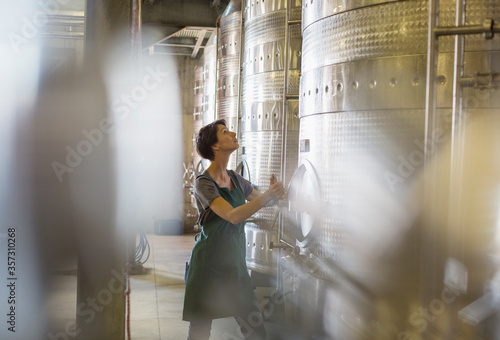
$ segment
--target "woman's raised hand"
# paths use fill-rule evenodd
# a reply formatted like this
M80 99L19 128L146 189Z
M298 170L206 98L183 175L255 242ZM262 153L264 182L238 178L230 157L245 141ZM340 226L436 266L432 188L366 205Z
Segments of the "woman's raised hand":
M277 182L275 176L273 173L270 177L270 185L267 191L266 192L272 200L274 200L282 198L285 192L282 182L278 181Z

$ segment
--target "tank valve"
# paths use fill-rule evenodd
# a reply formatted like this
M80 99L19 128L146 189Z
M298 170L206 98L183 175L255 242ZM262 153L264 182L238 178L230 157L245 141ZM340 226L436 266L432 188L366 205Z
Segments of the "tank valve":
M280 208L286 208L290 205L289 204L288 200L284 199L282 199L277 201L277 206Z
M282 239L278 242L270 242L269 248L271 249L278 248L290 250L292 251L292 254L299 254L300 251L300 247L296 246L293 245Z
M271 201L271 205L276 206L280 208L288 208L289 204L289 203L286 199L283 199L279 200L273 200Z

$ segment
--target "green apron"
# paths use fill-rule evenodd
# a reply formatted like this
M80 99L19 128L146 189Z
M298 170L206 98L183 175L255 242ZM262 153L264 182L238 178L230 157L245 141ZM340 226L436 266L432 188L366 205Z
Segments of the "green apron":
M244 230L244 222L234 225L215 214L203 224L201 233L194 246L191 257L186 282L183 316L183 320L189 321L200 318L213 319L239 315L242 310L247 310L256 299L246 265L246 240ZM235 208L245 203L245 197L239 183L232 173L228 172L236 188L232 191L227 188L220 188L208 173L201 174L214 182L220 195Z

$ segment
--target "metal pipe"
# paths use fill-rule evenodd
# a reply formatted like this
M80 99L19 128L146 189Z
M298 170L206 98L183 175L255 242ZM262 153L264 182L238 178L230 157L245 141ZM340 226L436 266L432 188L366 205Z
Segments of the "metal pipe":
M84 33L82 32L66 32L63 31L59 32L44 32L40 33L40 37L48 39L52 38L63 39L83 39L84 37Z
M284 239L280 239L279 242L284 244L290 248L294 249L297 248L293 245L289 243L285 240Z
M297 255L299 255L300 248L291 244L285 240L280 238L279 241L280 242L270 242L269 247L271 249L276 249L274 248L281 249L290 249L292 250L292 254Z
M465 37L460 34L455 35L454 58L453 94L452 111L451 144L451 153L449 187L449 197L447 217L449 231L447 237L447 246L457 257L461 252L461 244L460 240L463 235L463 231L461 227L460 218L461 185L455 185L452 183L461 183L463 174L462 170L464 146L464 133L465 123L462 116L462 95L463 91L459 80L463 77L464 53L464 41ZM457 0L456 7L456 19L455 23L457 27L465 25L465 0ZM456 318L449 318L450 328L457 330L458 326Z
M154 54L157 55L164 55L181 56L190 56L191 54L191 52L182 53L178 53L162 52L156 52L155 50Z
M458 81L463 89L465 87L491 88L500 86L500 73L487 72L489 73L478 73L473 77L461 77Z
M464 50L464 35L456 35L455 38L454 61L454 72L453 93L452 114L453 126L457 123L457 119L460 119L462 106L461 105L462 89L460 85L459 81L463 76ZM465 24L465 15L464 11L465 7L465 0L458 0L456 6L456 23L457 27ZM454 142L455 137L454 133L454 129L452 127L452 147L453 149ZM452 156L453 154L453 150L452 148Z
M282 129L281 152L281 179L285 184L286 168L286 148L287 126L288 115L287 114L288 80L289 66L289 22L291 10L291 0L287 0L285 15L285 42L284 65L284 77L283 92L282 115ZM282 251L280 247L279 258L277 262L277 268L276 272L277 278L277 291L283 291L283 281L281 275L281 263L280 259L282 256ZM278 234L280 241L284 238L283 216L280 216Z
M457 155L455 148L456 137L456 131L454 127L457 123L461 124L462 108L462 88L460 82L464 75L463 73L464 55L464 35L455 35L454 65L453 99L452 108L452 164L453 162L453 157ZM456 23L457 27L465 24L465 0L458 0L456 6Z
M47 25L62 25L80 27L84 27L85 23L84 19L66 19L50 17L49 18L47 22Z
M290 51L289 42L289 28L290 22L289 22L291 10L291 0L287 0L286 12L285 16L285 42L284 65L284 77L283 92L282 115L282 129L281 152L281 179L285 185L286 165L286 146L287 124L288 117L287 112L288 83L289 67L289 49ZM282 235L279 236L282 238Z
M242 101L241 97L242 91L241 92L242 84L242 75L243 69L242 64L244 49L243 38L244 22L244 15L245 1L241 0L240 9L241 13L240 18L240 35L239 33L240 52L238 58L239 71L238 76L238 83L237 104L237 108L236 131L238 140L241 140L241 134L242 136L241 127L241 101ZM239 153L236 153L236 157L235 164L238 164L239 159Z
M438 39L435 30L439 23L438 9L439 7L439 0L429 0L428 33L427 58L426 83L425 114L425 144L432 143L433 134L437 131L436 102L436 75L437 71ZM429 277L434 278L426 282L421 282L422 288L422 299L421 303L425 305L432 299L437 288L435 279L437 275L438 269L434 260L437 256L438 252L437 238L435 236L436 230L430 226L424 231L430 235L424 239L428 240L421 245L424 247L422 254L423 270L423 277ZM424 191L426 199L434 200L436 196L435 193L437 187L435 184L437 180L437 172L435 163L432 163L433 150L425 147L424 155L425 181ZM431 210L430 215L437 213L433 210L437 205L433 202L427 202Z
M472 77L465 77L458 80L458 81L462 88L463 87L472 87L476 86L478 81L476 78Z
M130 51L131 57L130 62L132 81L135 84L141 78L142 68L142 59L141 20L141 0L131 0L130 25ZM131 335L130 322L130 317L131 313L130 304L130 283L129 279L130 273L130 269L139 264L136 261L135 255L136 241L136 233L130 226L127 230L128 245L127 250L128 253L126 271L127 282L126 289L126 335L129 339ZM134 144L136 143L137 135L134 134L131 138ZM137 181L132 181L131 185L137 187ZM133 173L136 174L137 169L134 165Z
M132 58L131 63L133 75L134 82L140 79L141 75L142 63L142 46L141 33L142 29L141 12L141 0L132 0L131 11L131 54Z
M270 242L269 248L272 249L277 249L290 248L289 245L279 242L278 243L272 242Z
M426 95L425 112L425 140L429 141L432 136L431 132L435 131L436 125L435 117L436 99L436 76L438 44L438 40L436 34L434 34L435 30L439 23L438 11L439 0L429 0L429 20L427 55ZM426 164L429 160L429 155L426 147Z
M164 43L160 43L155 45L156 46L161 46L172 47L176 47L193 48L197 46L193 44L175 44Z
M80 20L84 21L85 20L85 16L83 15L68 15L57 14L53 15L50 15L48 16L49 20L57 19L74 20ZM81 11L80 13L82 13Z
M456 35L477 34L486 34L487 38L491 38L493 33L497 33L500 32L500 24L494 22L490 19L485 19L482 25L473 25L465 26L464 24L455 26L448 26L438 27L434 28L434 32L436 36Z
M218 95L219 77L219 50L220 28L220 22L222 14L217 18L216 25L216 44L215 42L216 48L216 60L215 81L215 100L214 111L215 109L214 116L213 115L214 119L215 120L219 119L218 109L219 101Z

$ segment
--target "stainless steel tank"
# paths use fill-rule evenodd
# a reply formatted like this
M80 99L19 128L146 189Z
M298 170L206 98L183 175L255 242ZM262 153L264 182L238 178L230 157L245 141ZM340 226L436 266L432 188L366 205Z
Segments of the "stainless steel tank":
M425 1L321 1L309 0L303 3L302 24L303 41L299 109L300 124L299 141L299 167L291 181L289 192L291 222L285 226L294 239L288 240L300 247L300 256L282 265L295 276L296 307L322 321L312 331L337 339L428 339L431 333L437 338L451 337L455 326L460 329L456 320L457 305L442 301L440 293L444 286L442 275L449 251L434 251L431 257L421 245L421 226L417 218L419 211L416 190L423 186L420 174L424 167L424 158L451 136L453 122L448 119L451 114L454 70L453 37L441 37L437 65L437 117L442 124L425 132L426 120L425 113L429 3ZM498 71L498 36L488 41L479 35L465 38L465 73L470 76L486 73L493 79ZM467 24L482 25L485 18L499 19L500 7L496 1L467 1ZM440 1L440 23L445 26L454 25L455 5L453 1ZM493 105L493 95L478 103L490 109ZM482 226L481 232L492 233L496 227L491 224ZM475 283L474 292L485 285L485 280ZM432 307L435 313L426 319L422 312L428 312ZM478 250L483 261L490 251ZM483 338L478 329L469 338ZM498 208L490 208L489 213L496 217ZM420 269L432 265L434 273ZM498 129L498 120L491 116L491 121ZM493 83L490 90L499 92Z
M216 116L216 102L217 70L217 35L213 33L204 49L203 60L203 85L204 83L203 92L203 125L206 125L214 120Z
M198 64L195 68L194 91L194 113L193 136L193 159L195 174L198 175L209 166L209 161L201 158L196 151L195 138L200 128L214 121L216 116L216 96L217 74L217 34L212 34L205 47L203 55L200 58Z
M297 163L298 131L298 100L284 97L298 95L301 54L301 38L300 25L301 5L300 1L290 1L291 5L287 11L287 0L278 0L256 1L246 1L245 14L245 28L243 102L241 144L241 156L245 172L259 191L263 192L268 189L271 173L285 183L289 180ZM246 223L247 251L247 266L254 271L269 274L276 273L278 251L270 249L269 244L277 241L279 224L277 208L264 208L254 215L254 220ZM292 25L288 25L291 20L300 21Z
M215 120L216 110L217 60L217 34L212 34L205 47L204 52L195 68L194 91L194 111L193 115L194 119L193 126L193 157L192 161L185 170L185 177L186 185L190 187L191 205L196 209L192 188L195 178L205 170L210 164L208 160L202 158L196 151L196 135L202 127Z
M422 274L423 279L421 305L428 309L433 322L408 328L405 335L420 332L423 338L434 336L441 338L480 339L500 339L500 315L498 306L500 301L500 211L500 165L496 156L500 151L500 122L498 114L500 110L500 36L500 3L492 1L465 1L456 3L456 24L441 15L438 20L430 21L435 34L430 38L428 79L440 78L433 65L440 56L434 46L446 43L446 34L452 33L457 25L461 34L454 42L453 54L454 64L450 63L445 66L456 70L453 78L448 78L453 85L451 114L443 116L434 102L436 85L431 82L428 88L426 119L426 133L433 145L428 150L428 157L423 178L424 194L423 218L424 222L423 246L426 251L422 253ZM448 6L453 9L453 4L430 1L431 18ZM449 138L442 140L443 130L448 133Z
M242 16L241 9L241 1L237 0L231 0L221 17L220 22L220 36L218 44L218 61L219 65L218 86L218 119L225 119L228 127L232 131L236 132L238 137L240 134L239 121L240 75L240 55L242 35L241 34L241 20ZM233 153L230 158L228 168L235 169L237 165L237 161L238 153Z
M202 105L203 109L202 120L202 127L214 121L217 113L216 109L217 87L217 35L213 33L204 50L203 59L203 96ZM196 166L196 175L201 174L202 171L208 167L210 163L208 160L202 159L200 166Z
M194 93L194 111L193 118L194 116L193 129L193 165L195 169L198 167L202 166L202 160L201 156L197 153L195 139L196 141L196 136L200 129L204 124L203 119L205 115L204 101L205 97L204 93L205 93L204 73L204 57L202 56L199 60L198 64L195 68Z
M201 156L197 153L195 139L196 141L196 135L203 125L203 118L204 110L203 106L204 94L204 83L203 79L204 71L204 60L202 55L195 67L194 72L194 96L193 119L192 150L192 159L188 164L184 166L184 187L189 190L190 204L192 208L196 208L196 205L193 192L193 185L198 171L203 168L202 160ZM191 211L189 209L186 215L191 215Z

